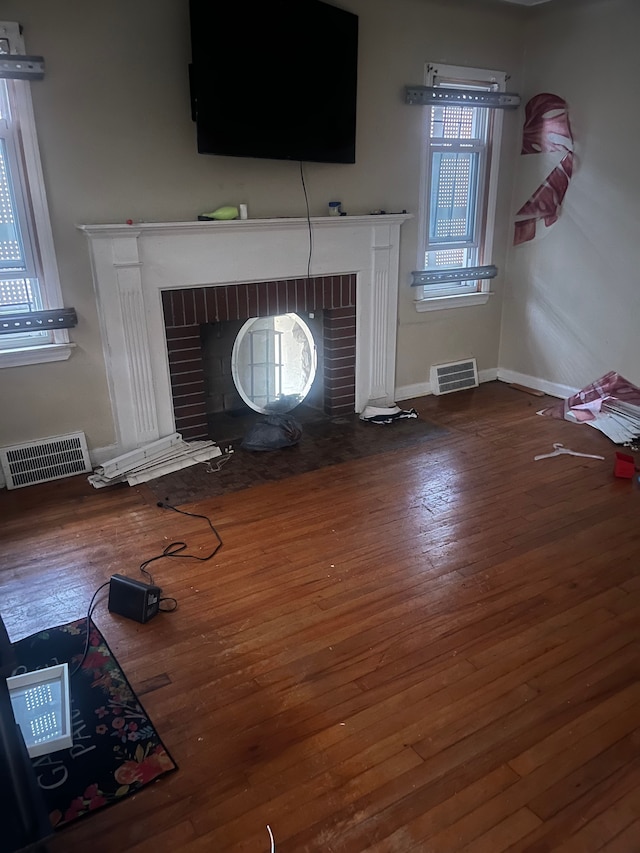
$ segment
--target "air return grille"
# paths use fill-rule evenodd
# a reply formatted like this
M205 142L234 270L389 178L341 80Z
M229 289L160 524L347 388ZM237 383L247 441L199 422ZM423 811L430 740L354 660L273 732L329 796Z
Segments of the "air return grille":
M470 359L462 361L432 366L430 372L430 381L432 394L441 395L478 386L478 380L477 367L475 359Z
M0 448L0 463L6 479L7 488L12 489L62 478L89 471L91 467L84 433L78 433L54 437L18 445Z

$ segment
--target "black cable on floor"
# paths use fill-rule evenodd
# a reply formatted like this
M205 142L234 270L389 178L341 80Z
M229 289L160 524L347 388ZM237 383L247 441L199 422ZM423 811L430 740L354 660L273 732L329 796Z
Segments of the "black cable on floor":
M193 554L182 554L187 547L186 542L176 541L166 546L162 553L143 562L140 566L140 571L148 578L150 583L154 584L153 577L146 567L151 563L159 559L176 557L180 556L184 559L193 559L199 561L207 561L213 558L223 544L221 537L208 516L179 509L166 501L159 501L157 505L162 508L167 509L186 516L203 519L207 522L217 541L211 553L205 556L201 556ZM94 603L101 590L110 585L111 581L109 580L99 586L95 591L92 597L87 611L86 622L86 637L82 657L70 674L71 679L81 668L87 656L90 639L91 616L96 606ZM178 606L177 599L170 597L160 598L160 602L166 601L175 603L172 608L158 608L162 612L173 612Z
M146 560L140 566L140 571L148 578L150 583L155 583L151 574L146 567L151 563L164 558L172 558L180 556L184 559L192 559L203 562L212 559L222 546L223 544L221 537L208 516L179 509L166 501L160 501L156 504L162 508L171 510L177 513L194 518L200 518L206 521L216 538L217 542L211 553L205 556L201 556L192 554L183 554L188 545L182 541L173 542L166 546L162 553Z
M110 581L107 581L97 588L92 597L87 611L86 622L86 635L84 648L82 656L79 662L78 662L69 676L71 678L78 672L85 660L88 652L90 637L90 632L91 616L94 609L95 609L94 602L99 592L110 584Z

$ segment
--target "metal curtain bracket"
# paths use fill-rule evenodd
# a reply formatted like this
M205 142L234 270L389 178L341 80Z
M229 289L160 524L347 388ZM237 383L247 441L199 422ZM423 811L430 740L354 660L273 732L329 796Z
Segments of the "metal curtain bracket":
M497 276L498 271L494 264L484 266L453 268L444 268L437 270L415 271L412 274L412 287L426 285L452 283L455 282L492 279Z
M475 89L452 88L421 86L405 86L405 103L412 105L445 105L483 107L487 107L499 109L514 109L518 107L521 101L519 94L496 91L482 91Z
M56 329L76 327L78 321L76 312L74 308L63 308L50 310L0 315L0 334L15 334Z
M44 58L41 56L34 56L11 54L0 54L0 78L9 79L20 79L31 80L44 78Z

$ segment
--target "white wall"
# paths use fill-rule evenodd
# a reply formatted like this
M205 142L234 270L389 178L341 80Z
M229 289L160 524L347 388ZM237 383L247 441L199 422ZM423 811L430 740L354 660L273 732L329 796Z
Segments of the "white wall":
M304 216L305 206L297 163L198 156L189 109L187 66L190 57L187 0L112 0L108 3L3 0L1 18L23 23L27 50L46 57L46 78L32 87L65 305L77 309L80 324L70 334L77 347L69 362L0 370L0 398L3 402L0 435L1 445L83 429L92 449L109 446L114 436L87 246L74 225L81 223L191 219L222 204L247 202L251 217ZM403 105L403 85L422 82L424 62L428 60L501 69L513 74L517 86L525 10L488 0L343 0L340 5L360 14L360 59L357 164L345 166L310 164L305 167L312 214L325 214L328 199L340 198L349 213L363 213L379 208L417 212L421 109ZM429 364L475 354L482 369L497 366L502 278L495 283L498 294L487 306L419 315L414 311L408 279L417 259L417 220L403 228L397 386L427 382ZM498 219L497 264L503 268L509 224L510 168L503 169L503 200ZM505 162L513 155L518 127L514 117L507 134ZM327 47L328 72L338 62Z
M508 270L509 284L504 301L500 363L503 368L565 386L578 388L614 369L640 385L640 339L635 328L640 312L640 166L637 149L640 127L637 92L639 67L637 38L640 31L640 4L635 0L567 0L541 7L528 28L523 89L525 100L541 91L555 93L568 101L576 148L575 169L559 222L539 241L511 249Z

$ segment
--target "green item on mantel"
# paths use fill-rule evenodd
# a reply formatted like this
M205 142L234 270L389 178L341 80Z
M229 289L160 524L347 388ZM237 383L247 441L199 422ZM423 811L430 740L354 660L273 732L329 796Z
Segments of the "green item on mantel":
M232 220L238 218L239 214L238 208L234 206L223 206L210 213L200 215L198 218L201 220L205 219L208 220Z

